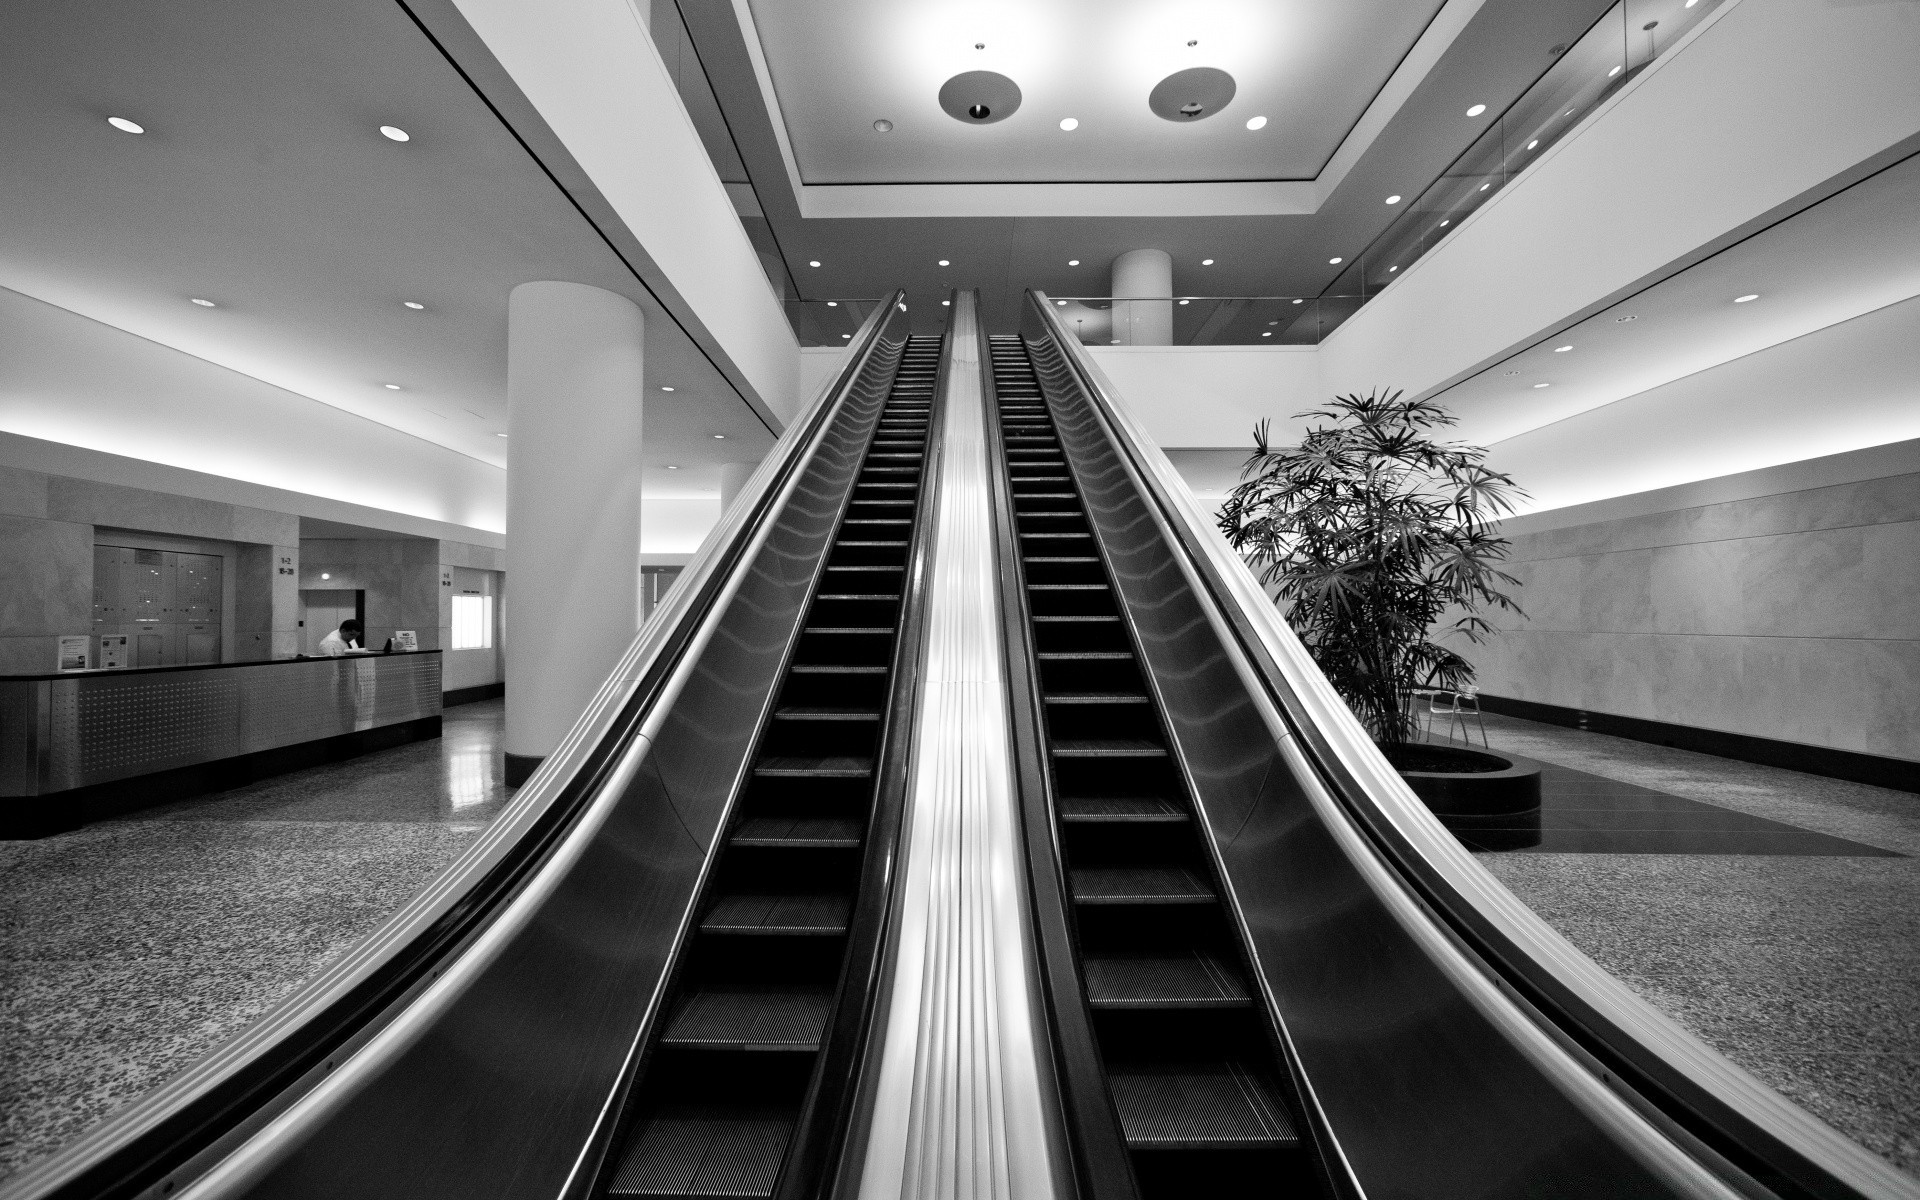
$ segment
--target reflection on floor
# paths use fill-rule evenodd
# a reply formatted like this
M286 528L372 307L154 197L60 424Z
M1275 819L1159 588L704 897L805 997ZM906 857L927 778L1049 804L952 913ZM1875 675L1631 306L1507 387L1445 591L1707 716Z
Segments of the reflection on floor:
M501 700L448 709L441 737L139 813L40 841L0 842L0 1131L0 1177L72 1140L114 1109L156 1085L230 1036L379 924L465 847L503 805L508 794L500 777Z
M1497 716L1486 718L1491 745L1553 766L1546 802L1560 811L1546 819L1542 845L1520 852L1480 852L1480 861L1581 950L1737 1064L1912 1174L1920 1169L1920 888L1920 796ZM1583 817L1599 809L1642 816Z

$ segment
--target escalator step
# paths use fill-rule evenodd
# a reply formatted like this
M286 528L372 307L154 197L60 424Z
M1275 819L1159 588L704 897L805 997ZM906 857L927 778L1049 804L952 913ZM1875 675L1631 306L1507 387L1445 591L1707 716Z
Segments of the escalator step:
M1212 887L1182 865L1142 865L1119 867L1086 867L1070 870L1072 895L1076 903L1108 905L1135 904L1206 904L1216 900Z
M1088 999L1093 1007L1126 1009L1246 1007L1251 1001L1239 973L1204 951L1193 951L1172 955L1131 954L1115 955L1089 954L1083 965Z
M1135 656L1128 650L1091 650L1089 651L1045 651L1036 653L1036 658L1040 661L1115 661L1131 660Z
M1133 706L1150 704L1150 698L1142 693L1049 693L1044 698L1045 704L1061 706Z
M721 897L699 926L702 933L721 935L835 936L846 933L852 902L851 896L843 893L784 893L780 894L732 894Z
M796 1119L795 1113L785 1109L690 1106L665 1109L644 1119L610 1187L608 1195L715 1200L747 1200L770 1196Z
M1051 748L1055 758L1167 758L1167 748L1159 742L1136 738L1112 738L1108 739L1059 739L1054 741Z
M789 721L836 722L855 722L878 723L882 713L872 710L794 706L777 709L774 715L776 720Z
M765 778L868 778L872 772L872 758L858 756L768 756L755 765L754 775Z
M1175 823L1188 821L1189 814L1173 802L1156 796L1120 796L1116 797L1061 797L1058 802L1061 821L1071 823Z
M745 818L729 840L731 845L779 848L856 848L862 843L863 823L853 818L764 816Z
M790 670L795 674L844 675L886 675L890 669L883 665L804 664L793 664Z
M1116 1063L1110 1067L1108 1079L1127 1145L1136 1149L1276 1149L1296 1146L1300 1142L1288 1115L1264 1080L1235 1062L1193 1062L1185 1063Z
M804 987L797 985L708 985L686 996L677 1007L662 1037L662 1045L685 1049L806 1052L816 1051L832 1006L832 987Z

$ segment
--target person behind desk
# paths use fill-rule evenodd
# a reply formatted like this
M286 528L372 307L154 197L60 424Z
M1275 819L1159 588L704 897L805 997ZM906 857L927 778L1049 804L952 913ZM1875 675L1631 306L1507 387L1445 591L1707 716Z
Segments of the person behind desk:
M360 645L363 635L362 626L358 620L348 619L341 624L337 630L328 633L321 641L318 648L318 655L337 657L357 653L370 653Z

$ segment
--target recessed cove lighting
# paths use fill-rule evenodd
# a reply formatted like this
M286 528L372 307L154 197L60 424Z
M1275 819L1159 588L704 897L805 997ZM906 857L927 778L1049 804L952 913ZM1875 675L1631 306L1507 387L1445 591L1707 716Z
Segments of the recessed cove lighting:
M872 128L877 132L884 134L893 131L894 125L892 121L883 118L873 121Z
M1549 387L1550 383L1538 383L1532 386L1536 389L1541 389Z
M424 304L413 301L404 301L403 304L407 309L418 311L424 309Z
M193 305L210 308L217 306L215 302L202 298L194 297L189 299Z
M397 384L388 383L383 385L388 390L401 390L401 386Z
M821 263L817 260L810 260L808 263L809 267L816 268L820 267Z
M144 127L128 119L117 116L107 117L107 123L114 128L123 132L135 135L144 133Z
M1750 300L1757 300L1761 297L1759 292L1749 292L1743 296L1736 296L1732 299L1735 304L1744 304Z
M1484 104L1475 104L1466 111L1466 115L1470 117L1477 117L1486 111L1487 106Z
M1080 264L1080 260L1074 259L1076 260L1069 260L1067 265L1070 267L1076 267Z
M1072 131L1078 128L1079 122L1076 118L1069 117L1062 119L1059 123L1059 128L1064 131Z
M1330 265L1336 265L1340 264L1345 260L1341 257L1338 256L1328 259Z
M1574 347L1570 344L1554 348L1554 353L1562 353L1571 351Z
M1202 259L1202 265L1213 265L1215 261L1213 258Z
M1397 193L1386 198L1385 203L1389 205L1394 205L1402 201L1402 196Z
M950 265L950 260L943 259L938 261L938 265L942 267L946 267Z
M662 385L660 390L665 393L673 393L676 389L672 386Z
M1267 118L1263 115L1250 118L1246 123L1246 129L1258 131L1267 125Z
M380 127L381 134L391 140L404 143L410 140L410 135L404 130L394 126L384 125Z

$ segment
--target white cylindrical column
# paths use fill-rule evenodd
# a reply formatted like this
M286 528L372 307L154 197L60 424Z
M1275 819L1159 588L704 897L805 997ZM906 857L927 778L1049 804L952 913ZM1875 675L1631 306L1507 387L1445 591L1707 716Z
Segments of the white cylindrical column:
M1156 249L1139 249L1122 254L1113 262L1111 294L1115 297L1113 339L1125 345L1170 345L1172 341L1172 260L1169 253ZM1151 302L1126 299L1132 297L1153 297Z
M755 463L730 462L721 464L719 473L721 508L722 518L729 511L743 486L759 464Z
M643 376L643 313L630 300L602 289L573 283L543 281L520 284L510 293L505 668L507 778L518 784L554 749L632 640L640 607L640 525Z

